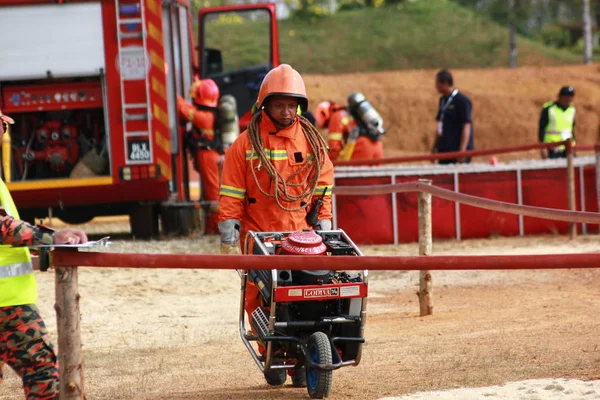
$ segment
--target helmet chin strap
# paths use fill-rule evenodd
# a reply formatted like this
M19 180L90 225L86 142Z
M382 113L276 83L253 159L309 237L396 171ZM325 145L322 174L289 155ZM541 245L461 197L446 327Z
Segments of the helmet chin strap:
M286 128L290 126L296 121L296 116L290 123L286 124L283 124L278 121L270 114L266 108L263 109L263 110L268 117L269 117L276 127L281 128Z

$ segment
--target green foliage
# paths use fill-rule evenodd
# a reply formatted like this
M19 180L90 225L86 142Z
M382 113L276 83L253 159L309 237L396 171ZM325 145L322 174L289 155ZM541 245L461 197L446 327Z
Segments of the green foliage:
M575 45L571 47L571 51L575 54L579 55L583 54L584 48L584 40L585 39L582 38L578 39ZM594 54L599 54L600 52L600 45L596 45L592 50Z
M394 6L386 5L376 8L360 8L312 18L296 17L279 21L279 38L281 61L289 63L303 73L336 73L419 68L473 68L504 67L508 65L508 34L505 26L491 21L480 14L449 0L415 0L403 2ZM248 24L242 26L229 25L222 33L216 32L214 38L219 37L219 47L229 49L222 60L230 67L242 65L252 60L263 59L264 55L252 44L261 41L249 38L260 33ZM568 50L555 49L519 36L519 65L554 65L580 62L581 57Z
M571 46L571 41L570 32L566 29L560 27L556 25L550 25L544 27L541 34L541 38L544 44L551 47L560 48L565 48Z
M508 65L508 34L505 28L468 9L448 0L417 0L407 1L395 6L386 5L379 8L368 8L345 11L313 21L293 19L280 21L280 44L282 61L292 64L302 72L319 73L332 73L414 68L437 68L444 66L451 68L482 67L503 67ZM569 52L550 49L530 40L519 38L520 65L558 64L576 62L580 59ZM294 36L287 35L288 31L294 31Z

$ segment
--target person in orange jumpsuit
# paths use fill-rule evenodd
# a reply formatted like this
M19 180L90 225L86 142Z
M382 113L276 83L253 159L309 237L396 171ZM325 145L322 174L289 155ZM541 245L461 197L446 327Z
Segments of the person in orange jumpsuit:
M366 133L356 122L345 106L326 101L318 104L315 114L316 126L322 129L327 129L328 133L328 143L330 150L329 156L332 160L343 159L361 160L370 159L379 159L383 158L383 145L381 139L375 140ZM359 129L359 131L353 151L346 147L350 133L354 129Z
M195 81L190 90L190 94L194 104L190 104L179 96L177 100L178 113L181 119L192 124L192 130L186 139L186 144L194 157L194 169L200 173L202 192L202 200L208 204L208 215L206 219L205 234L218 234L218 211L220 168L224 159L224 154L226 150L222 144L217 125L217 106L220 95L219 88L213 80L209 79Z
M240 254L245 247L246 233L250 230L261 232L268 231L299 231L304 229L331 230L331 196L333 181L333 166L328 156L326 143L316 128L307 120L297 114L297 107L306 112L308 104L304 82L300 74L289 65L283 64L271 70L265 77L260 88L257 104L259 111L253 117L248 127L232 145L225 156L221 187L219 227L221 234L221 254ZM251 312L262 304L257 286L251 283L247 287L245 308L250 318ZM324 199L314 227L309 225L307 217L318 198ZM302 370L293 375L295 387L305 385ZM280 374L280 370L273 370L274 374Z

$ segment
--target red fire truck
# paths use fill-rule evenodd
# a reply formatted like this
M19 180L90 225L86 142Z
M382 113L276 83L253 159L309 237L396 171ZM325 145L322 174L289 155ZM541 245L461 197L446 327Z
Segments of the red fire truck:
M196 49L192 27L192 17L188 0L57 0L0 0L3 32L1 51L3 59L0 69L0 108L17 121L3 141L2 176L10 189L24 219L44 218L51 214L69 223L83 223L97 216L129 214L133 235L144 238L158 235L159 216L163 216L163 226L178 227L180 222L164 218L184 219L197 204L190 201L188 156L183 141L184 129L177 119L176 96L186 97L194 75L213 78L224 93L236 96L241 126L247 123L261 80L268 70L279 64L275 7L272 3L202 9L199 14L199 41ZM227 31L248 32L238 40L254 42L260 50L245 58L236 57L236 41L225 35Z

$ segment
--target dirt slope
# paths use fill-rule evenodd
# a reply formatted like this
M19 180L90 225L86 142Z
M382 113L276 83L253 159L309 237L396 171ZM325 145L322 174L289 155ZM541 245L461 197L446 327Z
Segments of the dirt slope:
M476 148L488 148L531 143L537 141L537 127L541 106L547 101L555 99L561 85L572 85L576 88L577 124L576 135L579 143L590 144L595 143L599 120L597 111L600 104L600 65L587 66L539 67L526 67L513 70L505 69L470 69L453 71L456 86L470 97L473 103ZM356 90L362 91L382 114L386 121L389 132L385 139L386 156L427 151L432 147L438 96L434 87L435 70L416 70L340 75L310 75L305 78L313 110L319 101L328 100L343 102L349 93Z

